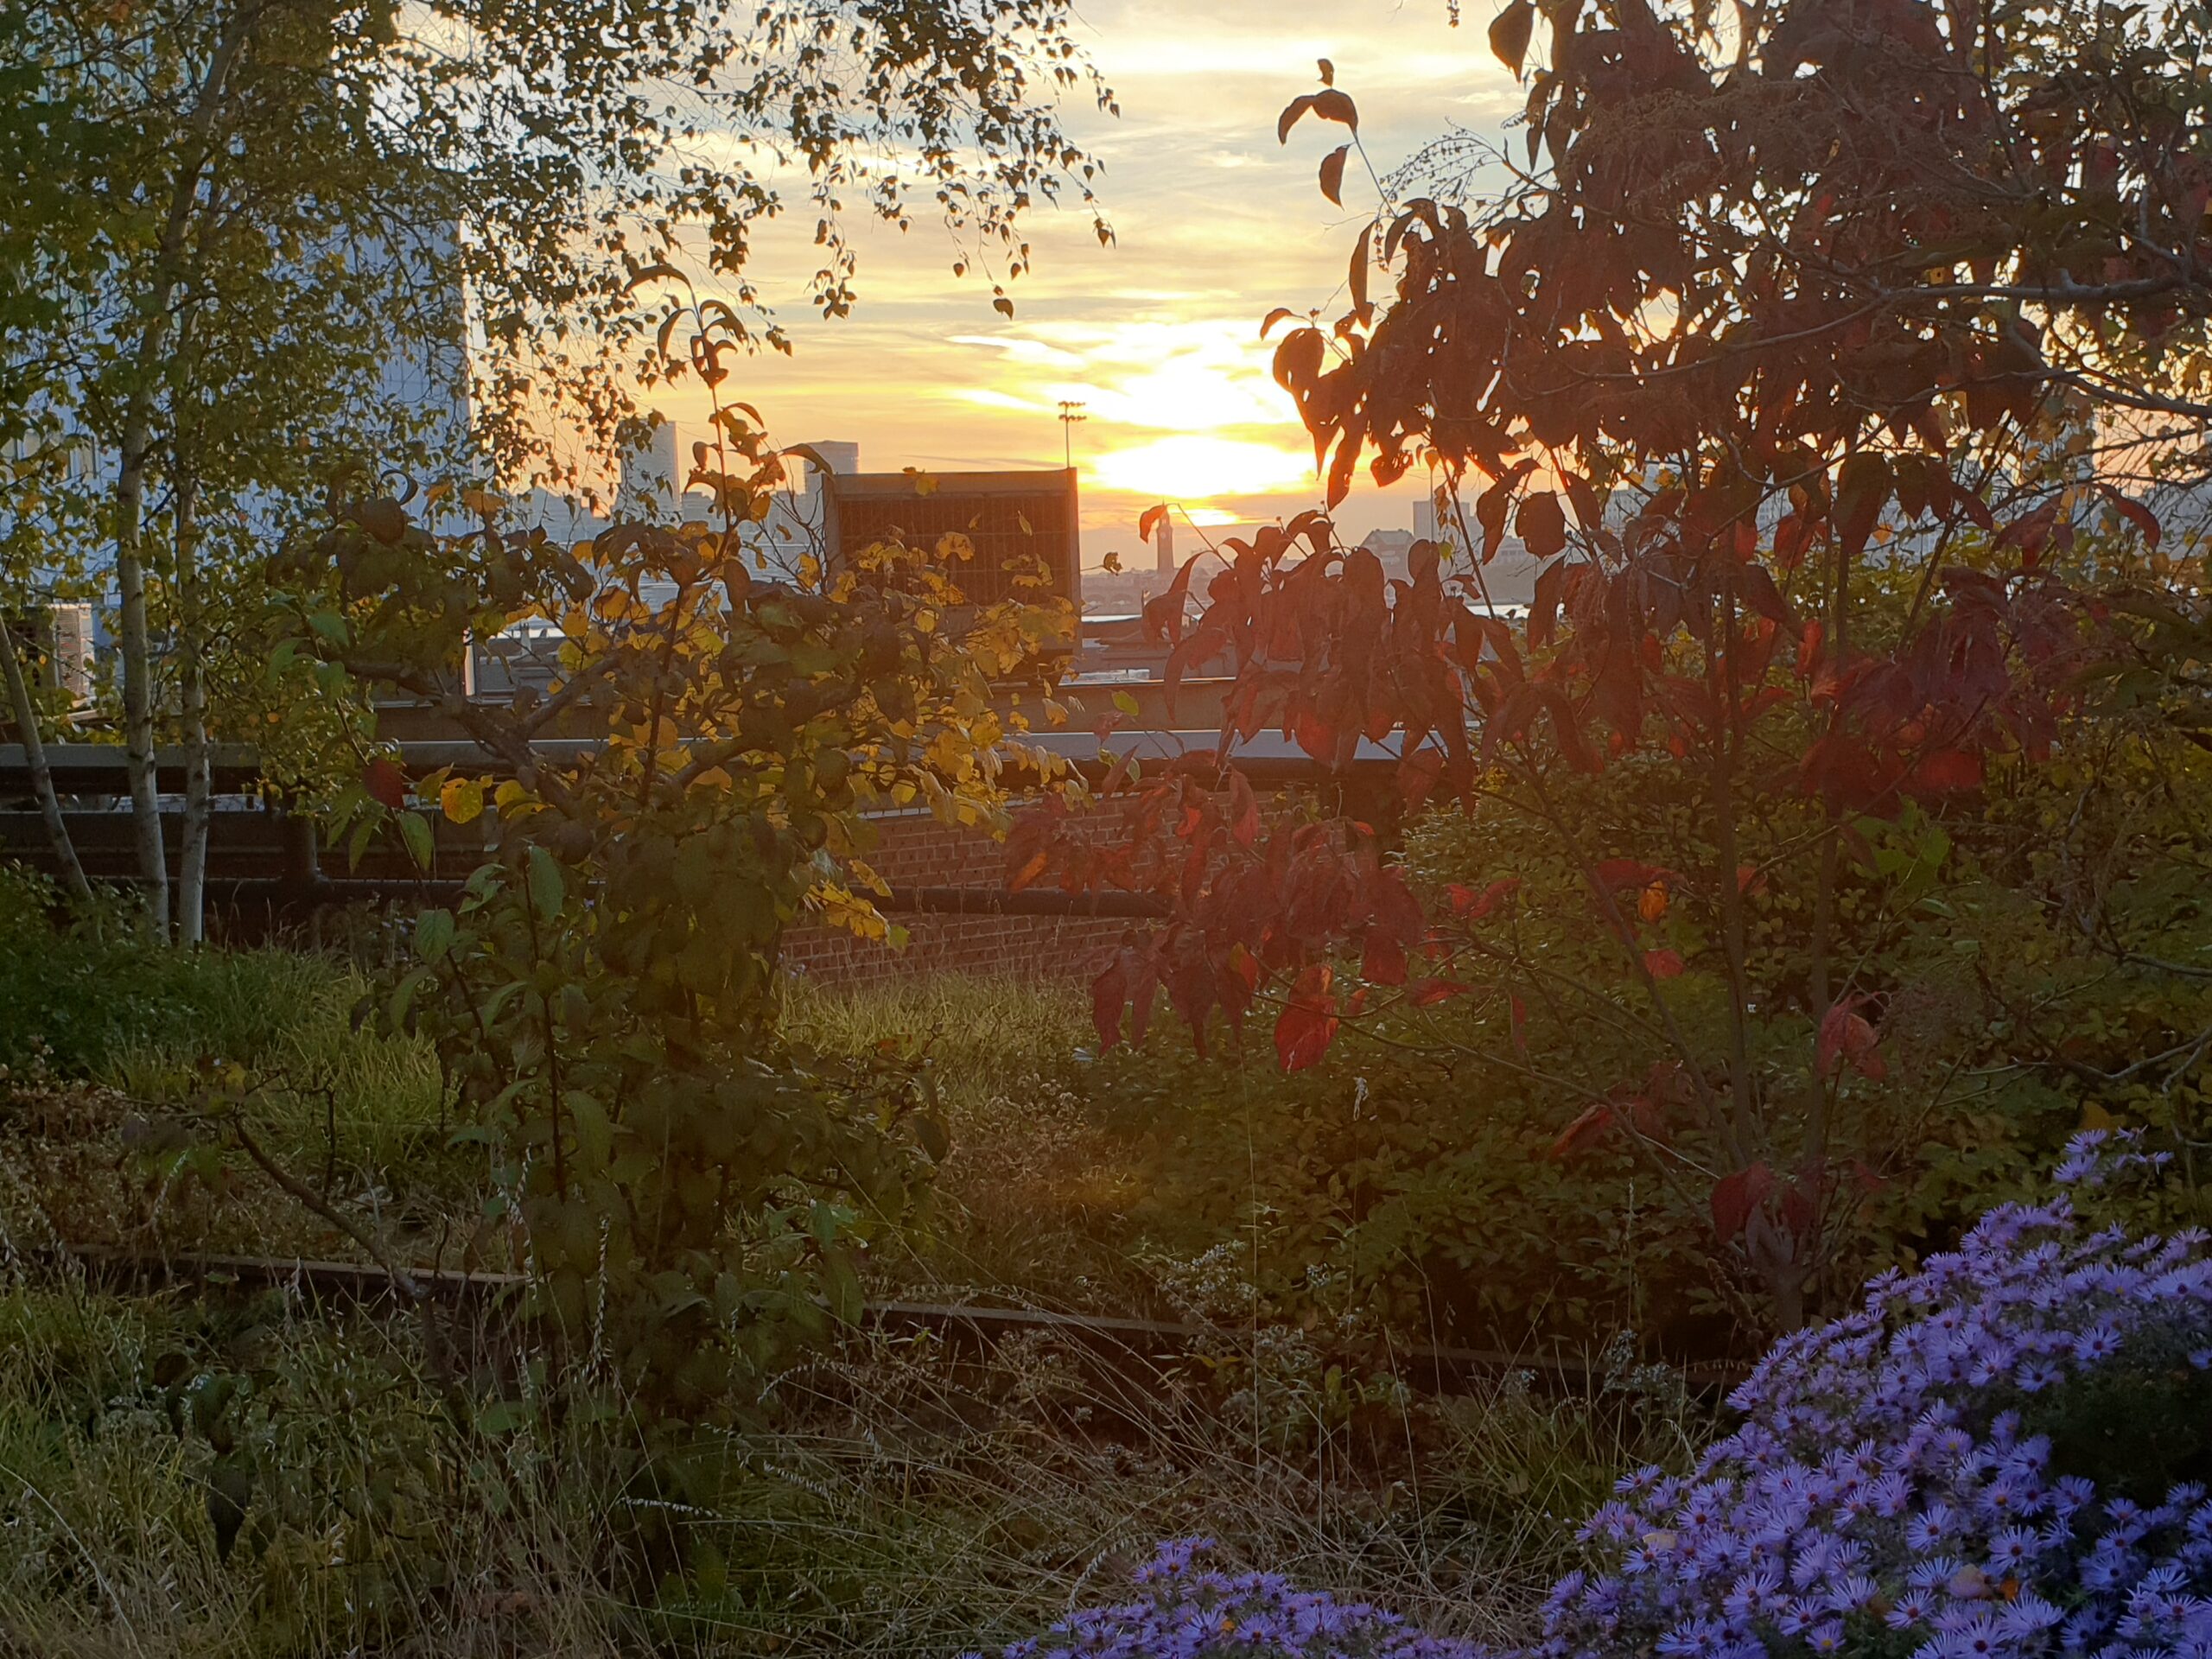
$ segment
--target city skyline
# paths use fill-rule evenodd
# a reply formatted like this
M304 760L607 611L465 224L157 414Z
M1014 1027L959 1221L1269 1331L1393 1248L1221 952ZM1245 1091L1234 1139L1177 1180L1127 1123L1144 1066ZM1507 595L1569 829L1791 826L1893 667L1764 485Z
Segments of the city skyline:
M988 281L951 272L960 251L935 224L859 229L861 302L852 317L827 322L808 313L804 280L815 267L810 216L793 215L761 236L753 274L793 343L791 357L764 356L741 367L736 381L781 441L851 440L868 470L1058 467L1068 437L1080 476L1085 563L1139 553L1136 516L1154 500L1179 500L1201 524L1263 522L1319 504L1312 446L1288 399L1272 381L1259 321L1275 305L1338 315L1351 238L1374 200L1347 180L1342 211L1318 194L1315 169L1345 131L1310 121L1279 144L1274 118L1285 103L1317 86L1317 60L1332 59L1338 85L1358 102L1367 152L1384 171L1453 124L1492 131L1521 97L1486 47L1482 15L1452 28L1445 0L1325 7L1310 0L1210 5L1203 15L1158 0L1119 0L1086 9L1077 26L1122 111L1116 120L1075 98L1065 109L1071 131L1105 162L1100 196L1117 239L1103 249L1081 205L1038 208L1025 223L1034 267L1008 287L1016 315L995 315ZM1363 476L1338 515L1351 541L1376 528L1410 528L1426 483L1419 474L1382 493ZM696 386L662 389L651 400L683 429L704 422ZM1084 420L1069 435L1059 419L1062 402L1082 403Z

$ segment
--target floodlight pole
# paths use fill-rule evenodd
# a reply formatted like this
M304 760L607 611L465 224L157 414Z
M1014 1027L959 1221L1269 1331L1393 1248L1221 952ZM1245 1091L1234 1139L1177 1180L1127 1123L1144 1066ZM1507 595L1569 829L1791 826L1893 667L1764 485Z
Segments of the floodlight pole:
M1088 419L1087 416L1079 412L1088 407L1084 402L1074 400L1061 400L1058 404L1058 418L1064 428L1064 467L1071 470L1071 425Z

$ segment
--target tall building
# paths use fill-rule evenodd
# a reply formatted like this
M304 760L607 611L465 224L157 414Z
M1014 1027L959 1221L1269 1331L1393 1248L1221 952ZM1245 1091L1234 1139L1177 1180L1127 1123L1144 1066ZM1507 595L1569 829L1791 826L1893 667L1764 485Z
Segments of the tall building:
M1415 520L1413 533L1414 539L1435 541L1442 539L1440 531L1440 519L1433 493L1424 493L1415 505Z
M689 471L679 471L678 433L675 424L654 410L648 416L649 424L643 442L625 450L620 461L620 482L614 512L619 518L671 523L684 516L679 510L684 505L683 481Z

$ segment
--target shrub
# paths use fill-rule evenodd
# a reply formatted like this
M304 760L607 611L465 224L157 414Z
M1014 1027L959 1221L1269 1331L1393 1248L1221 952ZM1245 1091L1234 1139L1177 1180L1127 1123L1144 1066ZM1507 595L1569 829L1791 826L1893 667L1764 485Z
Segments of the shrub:
M1650 1466L1624 1478L1580 1532L1595 1560L1558 1581L1547 1604L1541 1639L1516 1659L1745 1659L1848 1651L1893 1659L2209 1659L2212 1632L2212 1249L2201 1229L2161 1236L2093 1222L2064 1194L2044 1203L2002 1205L1916 1272L1881 1274L1853 1314L1782 1340L1730 1400L1745 1420L1681 1475ZM1192 1573L1189 1545L1163 1549L1144 1600L1071 1618L1007 1658L1033 1655L1446 1654L1472 1651L1422 1637L1390 1617L1296 1593L1274 1576ZM2061 1184L2094 1185L2158 1160L2094 1131L2076 1138L2056 1174Z
M108 1076L118 1065L158 1050L235 1059L257 1058L293 1030L302 1007L323 995L340 976L328 963L281 950L172 952L151 946L128 899L106 894L92 906L66 912L52 882L16 866L0 865L0 1066L41 1069L72 1079Z
M1918 1273L1881 1275L1859 1313L1782 1341L1732 1399L1746 1420L1681 1478L1643 1471L1585 1528L1599 1562L1555 1586L1541 1656L1656 1652L1673 1659L1844 1649L1937 1659L2055 1653L2141 1656L2212 1654L2212 1505L2202 1478L2212 1404L2212 1254L2201 1230L2132 1239L2120 1226L2093 1226L2063 1198L2040 1205L2004 1205ZM2058 1175L2079 1182L2145 1159L2080 1137ZM2121 1399L2135 1420L2118 1422L2094 1408Z

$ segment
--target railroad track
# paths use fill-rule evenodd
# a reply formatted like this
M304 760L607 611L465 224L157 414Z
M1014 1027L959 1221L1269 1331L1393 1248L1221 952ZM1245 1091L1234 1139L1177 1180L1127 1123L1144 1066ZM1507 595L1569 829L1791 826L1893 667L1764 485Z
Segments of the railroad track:
M868 1328L893 1332L932 1332L955 1345L985 1350L1017 1337L1040 1337L1065 1344L1125 1376L1133 1370L1155 1376L1179 1360L1253 1346L1256 1332L1227 1325L1028 1308L889 1300L866 1303L860 1322ZM316 1299L370 1303L405 1299L390 1271L374 1263L310 1258L185 1252L159 1254L87 1245L47 1252L51 1265L71 1264L106 1283L238 1285L293 1288ZM1562 1390L1587 1389L1607 1380L1606 1368L1560 1357L1433 1344L1389 1344L1360 1357L1370 1368L1390 1371L1419 1392L1445 1394L1476 1380L1522 1373ZM489 1302L518 1296L529 1285L524 1274L410 1267L404 1270L423 1294L452 1302ZM1699 1362L1678 1369L1688 1385L1700 1391L1725 1390L1749 1375L1744 1366Z

